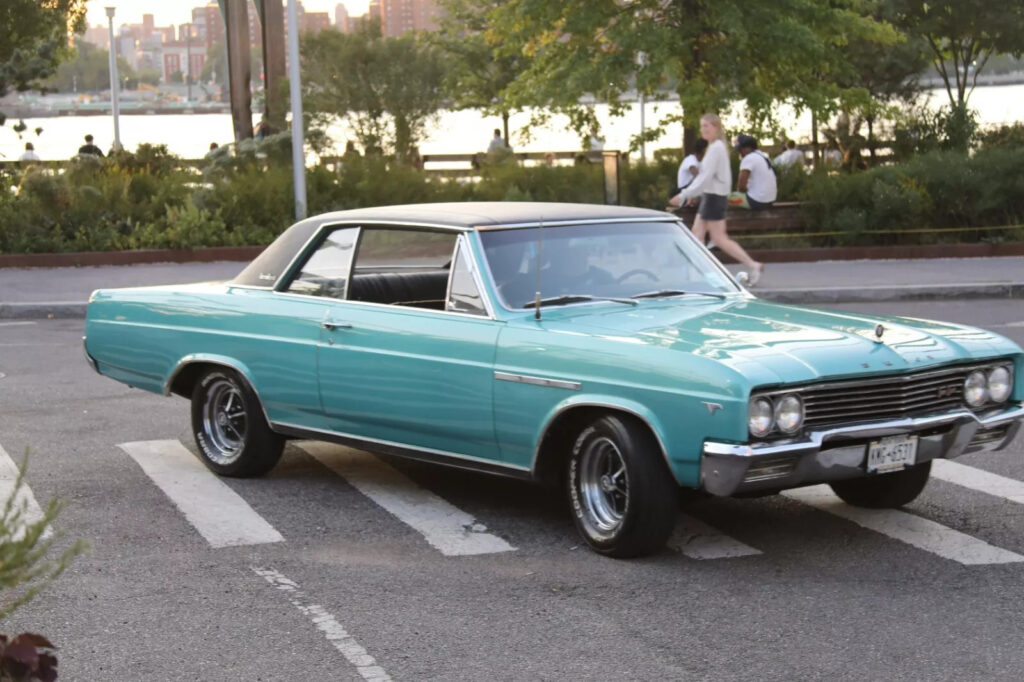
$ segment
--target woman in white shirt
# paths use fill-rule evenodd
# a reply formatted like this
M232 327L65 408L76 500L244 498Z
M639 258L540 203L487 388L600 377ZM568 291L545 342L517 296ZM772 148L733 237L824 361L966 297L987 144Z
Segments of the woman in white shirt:
M688 200L701 194L701 201L692 231L701 244L708 233L716 246L739 262L750 268L749 284L754 286L760 279L765 266L750 257L744 249L727 235L726 228L725 211L732 184L731 169L724 131L719 117L715 114L705 114L701 119L700 126L701 136L710 143L701 164L700 172L687 187L670 200L671 206L680 206Z

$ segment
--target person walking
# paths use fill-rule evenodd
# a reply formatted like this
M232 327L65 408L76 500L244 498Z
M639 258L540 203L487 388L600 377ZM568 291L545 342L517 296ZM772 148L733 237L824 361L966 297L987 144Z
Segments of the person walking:
M91 134L87 134L84 138L86 143L79 148L77 153L80 155L93 155L103 157L104 155L101 149L93 143L94 138Z
M709 145L702 162L700 172L688 186L670 200L671 205L677 207L690 199L701 195L700 207L692 229L694 235L702 244L706 234L710 234L713 241L722 251L751 269L748 284L755 285L760 281L765 265L751 258L743 248L729 237L726 231L725 209L732 184L731 167L725 133L718 115L708 113L701 118L700 127L701 137L708 141Z

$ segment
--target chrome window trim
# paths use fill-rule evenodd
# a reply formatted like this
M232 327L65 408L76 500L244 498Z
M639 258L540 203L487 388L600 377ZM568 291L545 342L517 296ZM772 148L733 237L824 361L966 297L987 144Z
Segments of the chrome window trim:
M271 288L276 291L284 284L284 280L289 277L293 269L310 247L325 231L345 227L360 228L364 225L389 225L398 228L405 226L419 228L425 228L462 233L468 231L469 228L447 224L374 219L367 220L345 220L338 222L326 222L318 226L310 237L296 253L289 262ZM355 258L353 258L353 264L349 274L350 278L354 268ZM358 241L362 234L357 237L356 256L358 252Z
M402 306L364 301L356 301L345 299L340 299L287 292L274 291L275 296L294 297L309 301L316 301L332 305L344 305L369 306L396 311L409 311L454 316L477 320L497 320L494 316L489 317L482 315L443 310L437 310L412 306Z
M643 415L630 408L615 404L603 402L577 402L562 407L556 411L546 423L540 437L536 443L530 469L536 477L536 468L541 446L544 442L551 427L565 411L580 407L600 407L629 414L640 420L650 431L654 436L657 442L663 459L673 479L677 481L675 471L669 459L665 445L660 434Z
M339 431L309 427L282 421L272 422L268 420L271 427L281 427L329 436L335 436L375 444L449 458L474 462L491 467L503 468L523 473L530 473L530 468L485 458L477 457L436 449L410 445L409 444L357 435Z
M472 228L477 231L484 231L508 229L518 229L536 227L552 227L578 225L635 222L680 222L677 216L667 213L663 216L645 217L631 217L584 219L574 219L555 221L540 220L532 222L486 225L477 225Z
M581 382L571 381L511 373L496 370L493 374L495 380L503 381L563 389L575 391L581 390Z
M451 288L454 282L455 264L460 251L465 254L467 265L479 294L485 310L485 314L475 316L496 319L493 306L483 284L473 250L466 234L462 233L457 239L450 266L449 283L446 295L445 307L447 312L458 312L456 311L447 311L447 305L451 295Z
M251 290L262 291L273 291L275 286L269 286L263 287L251 285L237 284L231 283L233 282L229 280L224 283L230 288L235 288Z

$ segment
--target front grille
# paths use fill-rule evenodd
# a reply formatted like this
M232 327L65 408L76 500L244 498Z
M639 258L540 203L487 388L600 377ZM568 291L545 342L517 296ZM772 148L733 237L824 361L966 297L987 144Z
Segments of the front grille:
M980 366L974 365L935 371L918 372L914 374L863 381L840 382L816 385L797 391L804 401L805 409L804 427L811 427L838 423L920 416L939 413L963 407L963 384L968 374Z

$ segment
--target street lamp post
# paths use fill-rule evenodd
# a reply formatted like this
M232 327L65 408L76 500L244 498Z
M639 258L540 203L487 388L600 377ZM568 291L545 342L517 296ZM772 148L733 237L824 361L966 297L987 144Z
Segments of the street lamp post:
M114 35L113 19L115 14L115 7L109 6L104 9L108 18L110 47L109 56L109 69L111 93L112 111L114 130L114 142L113 147L116 151L121 149L121 145L119 131L119 79L117 71L116 46Z
M292 149L295 214L296 220L302 220L307 216L303 122L303 115L300 85L298 28L296 4L298 0L288 0L288 41L290 94L292 117Z
M186 41L187 78L187 101L190 105L192 98L192 71L191 54L190 50L191 46L192 28L192 23L185 24L187 28Z

